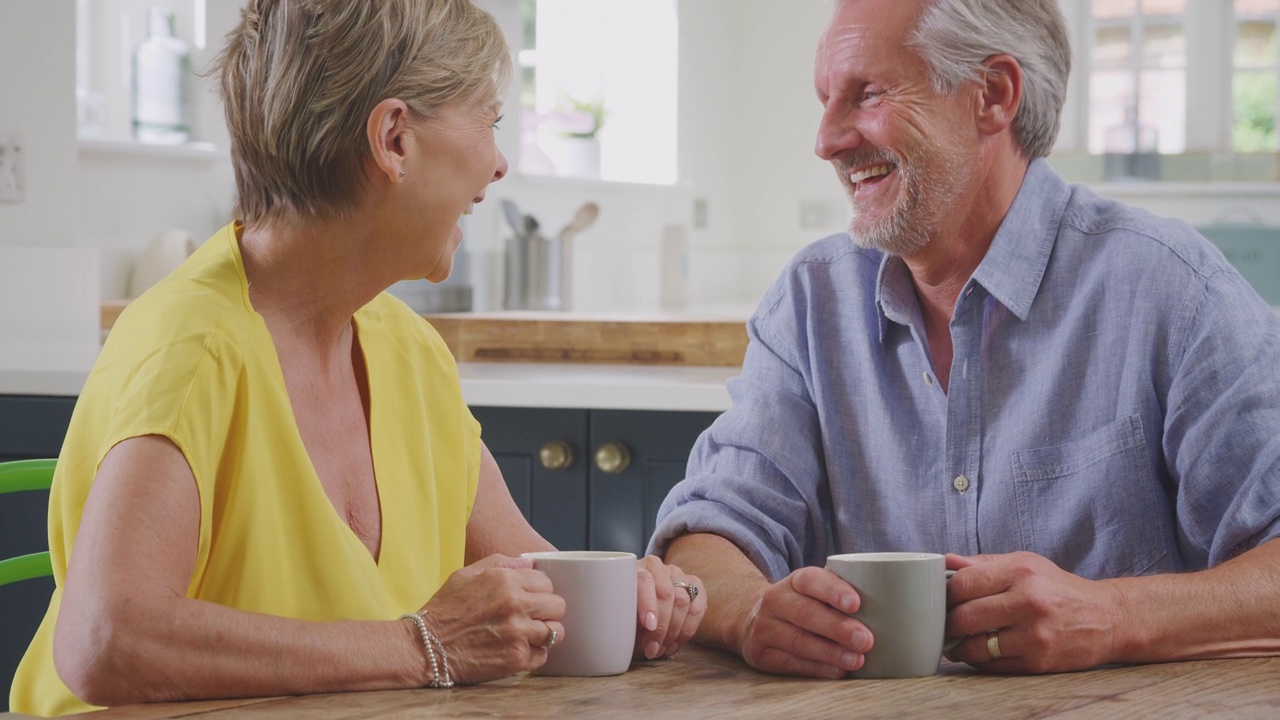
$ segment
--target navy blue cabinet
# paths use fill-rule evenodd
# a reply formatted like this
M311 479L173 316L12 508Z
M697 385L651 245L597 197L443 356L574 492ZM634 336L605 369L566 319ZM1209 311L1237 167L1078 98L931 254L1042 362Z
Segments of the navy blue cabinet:
M683 477L691 445L719 414L712 412L693 412L475 407L472 411L483 427L483 439L495 457L518 507L536 530L559 549L625 550L642 555L652 533L657 509L673 485Z
M58 456L76 399L68 397L0 396L0 461ZM8 710L9 689L18 663L43 616L54 588L52 578L40 578L0 587L0 681L0 712ZM47 523L48 491L25 491L0 497L0 557L11 557L44 550L48 548Z

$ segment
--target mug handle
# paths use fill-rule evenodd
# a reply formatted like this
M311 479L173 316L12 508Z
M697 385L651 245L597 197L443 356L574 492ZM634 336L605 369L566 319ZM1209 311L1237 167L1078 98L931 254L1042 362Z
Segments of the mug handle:
M949 640L945 640L942 650L944 654L949 651L965 639L963 635L962 637L953 638ZM947 582L955 575L957 571L948 569L944 571Z

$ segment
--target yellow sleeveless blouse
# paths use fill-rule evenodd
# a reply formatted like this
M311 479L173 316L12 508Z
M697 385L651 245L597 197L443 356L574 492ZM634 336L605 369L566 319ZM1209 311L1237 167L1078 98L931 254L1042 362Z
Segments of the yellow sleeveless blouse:
M339 515L324 491L302 444L272 340L261 317L251 308L236 229L230 224L201 247L181 268L130 305L114 327L78 401L58 462L50 498L49 533L56 588L46 615L17 672L9 700L13 712L52 716L93 709L69 692L53 667L52 640L68 563L93 475L107 452L122 440L143 435L167 436L183 452L196 478L201 506L197 560L187 596L248 611L315 621L350 619L387 620L418 609L464 561L465 530L477 489L481 430L464 403L453 358L435 330L400 301L384 292L354 315L369 380L371 447L382 517L382 541L378 562Z

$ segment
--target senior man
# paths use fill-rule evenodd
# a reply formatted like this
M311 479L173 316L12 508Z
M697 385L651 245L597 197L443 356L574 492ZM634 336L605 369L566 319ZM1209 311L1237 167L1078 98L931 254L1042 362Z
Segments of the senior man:
M875 638L845 612L859 606L855 590L821 566L829 553L887 550L944 551L958 573L949 585L947 636L965 638L948 656L999 673L1070 671L1105 664L1279 653L1280 634L1280 320L1219 253L1183 223L1153 216L1064 183L1044 161L1056 137L1071 59L1065 25L1055 0L842 0L819 45L814 82L823 110L815 151L833 164L855 208L850 230L802 250L763 298L749 325L750 344L741 376L729 385L734 405L698 440L687 474L661 507L652 550L704 579L715 601L697 634L700 641L732 650L765 672L838 678L860 667Z

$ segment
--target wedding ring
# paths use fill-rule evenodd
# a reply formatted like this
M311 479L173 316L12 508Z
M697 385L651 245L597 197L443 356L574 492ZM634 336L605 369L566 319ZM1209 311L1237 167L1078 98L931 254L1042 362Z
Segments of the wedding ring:
M999 644L997 631L991 631L988 635L986 643L991 662L1001 659L1002 655Z
M699 589L694 585L680 581L671 581L674 587L685 590L688 595L691 604L695 601L699 593Z
M558 640L558 634L555 628L548 622L544 620L544 624L548 628L549 634L542 646L545 650L550 651L556 644Z

